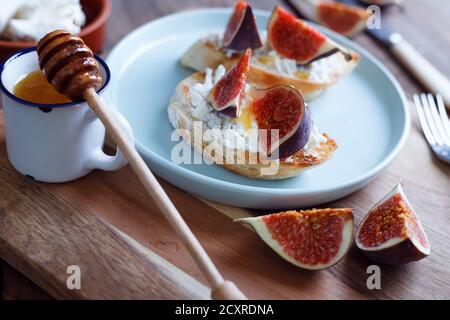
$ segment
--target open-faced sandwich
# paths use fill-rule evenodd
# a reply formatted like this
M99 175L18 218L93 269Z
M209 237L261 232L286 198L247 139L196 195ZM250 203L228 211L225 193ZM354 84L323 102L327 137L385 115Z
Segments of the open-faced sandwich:
M168 108L169 121L179 131L179 135L209 162L217 164L237 174L257 179L273 180L289 178L297 175L304 170L323 163L331 157L337 147L335 141L327 135L322 133L314 126L309 108L300 92L292 86L278 85L265 89L261 89L247 82L250 70L251 51L249 48L228 71L221 65L214 69L207 68L205 72L197 72L181 82L178 86Z
M181 61L183 66L199 71L203 71L207 68L215 69L221 64L227 69L235 65L247 48L254 50L250 63L249 82L256 84L260 87L267 88L277 85L291 85L300 91L307 100L311 100L327 88L335 84L346 74L352 71L358 65L360 55L339 45L318 31L302 20L297 18L279 6L275 7L267 27L267 32L261 38L250 4L244 0L239 0L224 32L211 33L193 45L184 55Z

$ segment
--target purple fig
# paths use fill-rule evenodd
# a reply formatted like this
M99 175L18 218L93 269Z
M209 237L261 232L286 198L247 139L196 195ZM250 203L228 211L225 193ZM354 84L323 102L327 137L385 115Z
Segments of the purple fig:
M321 270L330 268L342 260L351 247L353 242L353 236L354 222L353 209L347 208L340 209L318 209L295 211L287 211L275 214L249 218L240 219L235 221L251 226L264 242L283 258L294 265L307 270Z
M374 261L378 263L395 265L404 264L420 260L426 257L430 254L430 243L424 230L417 214L411 205L401 185L398 186L373 207L362 221L356 234L356 244L359 249Z
M260 130L260 142L262 150L270 156L277 150L279 151L279 158L282 159L291 156L303 148L308 141L312 128L312 123L311 114L300 92L296 89L292 87L284 85L279 85L268 89L256 89L253 95L254 99L253 106L253 110L258 127ZM272 137L273 130L278 130L278 137Z
M352 56L350 52L327 37L302 20L297 18L287 11L279 6L274 9L268 25L268 44L282 57L294 60L302 66L340 51L343 53L347 60L351 60Z
M279 158L284 159L294 154L305 147L306 143L307 145L312 130L313 124L310 109L309 111L309 107L305 102L305 112L302 120L296 132L286 141L279 146Z
M357 7L335 2L320 1L317 5L316 11L317 11L316 18L319 23L337 32L349 37L352 37L362 32L366 27L368 18L373 14L364 8Z
M252 9L249 3L244 0L239 0L235 5L234 11L228 23L224 36L224 49L231 49L237 51L243 51L249 48L256 49L263 46L258 30Z
M230 107L225 109L221 111L218 111L222 114L228 117L235 118L239 116L238 112L239 112L237 107L236 106L232 106Z
M207 98L215 110L224 114L235 117L239 115L240 108L241 104L244 99L245 88L250 66L251 51L249 48L235 66L228 71L215 85L212 89Z

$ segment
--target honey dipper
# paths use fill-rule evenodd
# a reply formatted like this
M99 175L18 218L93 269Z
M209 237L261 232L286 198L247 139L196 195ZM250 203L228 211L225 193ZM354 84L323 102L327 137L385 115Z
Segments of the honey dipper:
M43 71L46 78L58 91L74 101L85 98L88 104L102 122L114 141L128 160L130 165L147 191L177 234L182 240L197 264L207 279L212 289L212 298L220 300L243 300L247 298L231 281L225 281L207 254L150 170L133 145L122 131L109 109L100 98L96 92L100 87L102 82L98 64L92 52L82 39L63 30L58 30L50 33L40 40L37 47L40 67Z

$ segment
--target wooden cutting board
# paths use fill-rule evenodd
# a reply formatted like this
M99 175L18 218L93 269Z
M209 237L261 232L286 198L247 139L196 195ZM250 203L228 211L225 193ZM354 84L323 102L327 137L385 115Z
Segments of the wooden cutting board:
M84 178L71 183L54 185L37 183L16 173L8 161L4 143L3 117L0 112L0 257L55 298L146 299L205 299L209 297L209 289L204 285L205 281L188 253L163 219L154 205L144 192L130 169L126 168L116 172L95 172ZM432 255L420 262L400 267L382 267L382 289L371 291L366 287L367 267L372 263L353 248L342 262L331 269L319 272L310 272L298 269L278 257L251 230L232 222L231 218L264 213L216 204L200 200L162 181L164 187L224 276L233 280L250 299L293 299L450 298L449 228L450 224L450 169L432 156L419 131L415 118L411 134L406 146L400 155L383 174L362 191L327 206L334 207L354 207L357 225L372 205L403 178L405 189L422 220L431 242ZM67 269L68 265L79 265L81 272L81 290L67 290Z

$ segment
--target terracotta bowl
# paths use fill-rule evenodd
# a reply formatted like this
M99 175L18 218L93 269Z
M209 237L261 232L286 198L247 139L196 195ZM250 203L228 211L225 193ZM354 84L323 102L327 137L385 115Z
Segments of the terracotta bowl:
M83 38L86 43L94 52L99 53L102 51L104 45L106 33L106 26L111 10L111 4L110 0L81 0L82 6L87 18L87 23L82 29L79 35ZM15 52L25 48L32 47L37 44L34 42L14 41L0 40L0 62L4 61L9 56Z

